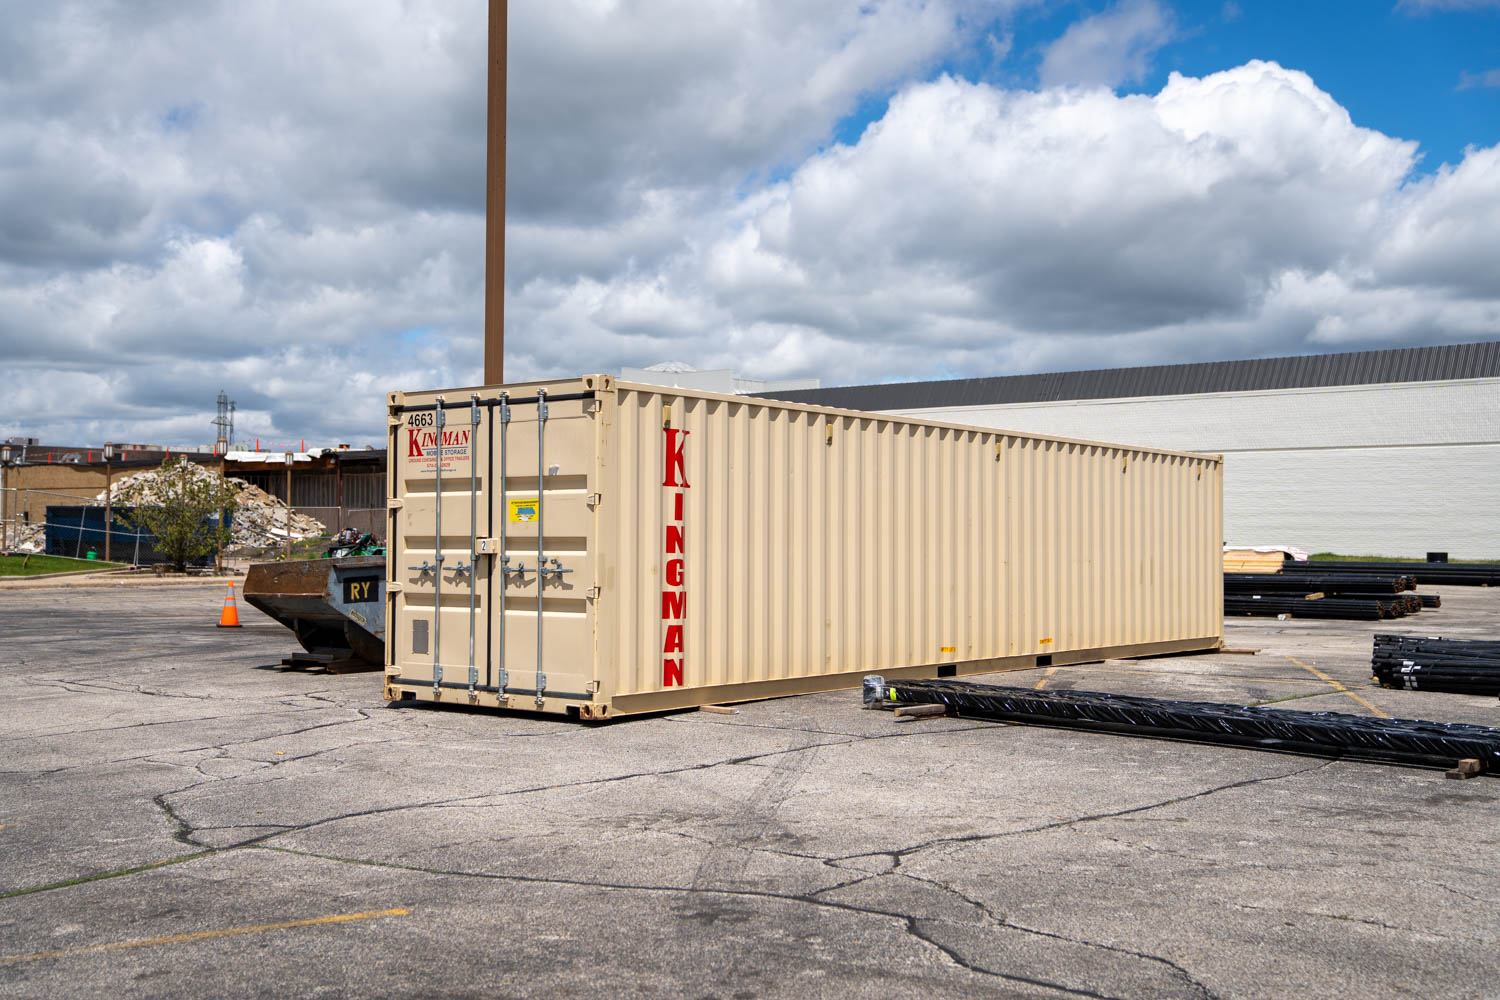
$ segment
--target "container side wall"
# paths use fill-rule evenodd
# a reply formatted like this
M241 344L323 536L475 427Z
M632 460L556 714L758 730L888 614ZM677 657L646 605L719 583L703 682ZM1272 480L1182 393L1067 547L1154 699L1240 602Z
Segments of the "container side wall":
M1219 580L1222 469L1218 459L948 426L619 384L606 407L599 562L605 612L597 638L610 692L621 697L665 695L678 688L742 689L832 675L1036 657L1163 643L1211 645L1223 632Z

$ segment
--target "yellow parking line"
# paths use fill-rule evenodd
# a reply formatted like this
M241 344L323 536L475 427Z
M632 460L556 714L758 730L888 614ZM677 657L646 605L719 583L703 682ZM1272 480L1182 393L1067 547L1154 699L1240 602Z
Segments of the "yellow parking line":
M1052 677L1060 668L1058 667L1049 667L1041 678L1037 680L1033 690L1042 690L1045 686L1048 678Z
M1345 694L1378 717L1385 718L1391 718L1391 716L1358 694L1327 674L1291 656L1283 654L1286 659L1333 686L1337 691Z
M185 943L201 940L311 926L334 924L408 915L410 911L402 907L383 910L346 914L179 934L159 937L81 946L34 953L0 957L0 966L78 954L110 952L134 948Z

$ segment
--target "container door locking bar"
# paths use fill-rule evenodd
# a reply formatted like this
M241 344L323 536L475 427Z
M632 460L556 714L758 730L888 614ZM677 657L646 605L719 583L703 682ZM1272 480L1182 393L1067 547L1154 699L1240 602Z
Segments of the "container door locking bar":
M499 660L496 684L498 693L503 695L509 682L505 654L506 597L509 569L509 559L506 553L508 513L505 489L506 477L508 473L507 454L508 428L511 417L508 393L502 392L499 400L500 470L498 484L492 481L490 488L492 497L498 492L502 510L500 524L498 557L501 570L499 577ZM491 571L491 600L494 600L495 574Z
M466 572L469 583L468 685L468 693L472 702L478 678L475 656L476 603L476 576L473 566L477 537L477 447L480 422L479 397L476 393L471 395L470 416L469 455L471 470L470 497L470 564L466 567L461 561L455 572ZM441 465L441 448L439 462Z
M432 689L435 698L439 696L443 674L439 659L441 647L441 598L443 551L442 518L443 497L442 488L442 466L444 458L443 432L446 421L446 412L443 407L443 397L438 395L435 416L437 451L435 466L435 521L434 592Z
M544 451L545 437L545 425L548 415L545 389L539 389L537 394L538 462L537 508L537 618L535 704L539 710L543 705L546 682L543 664L543 587L545 583L544 567L546 562L544 554L545 461Z

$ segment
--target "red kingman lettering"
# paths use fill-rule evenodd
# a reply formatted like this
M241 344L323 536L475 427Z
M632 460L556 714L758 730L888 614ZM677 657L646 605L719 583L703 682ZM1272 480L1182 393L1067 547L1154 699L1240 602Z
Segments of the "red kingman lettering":
M663 664L663 683L664 687L679 686L684 685L683 672L683 664L681 659L674 660L664 659Z
M663 486L689 488L690 484L686 481L683 450L685 446L685 439L690 432L674 428L666 428L665 475Z
M663 687L684 685L684 645L685 593L680 590L669 590L664 587L682 588L685 575L685 556L684 490L690 486L686 480L684 449L688 431L665 427L664 477L663 486L674 489L668 519L669 523L665 525L662 603L662 618L665 631L663 643ZM666 558L675 555L679 558Z
M421 430L408 428L408 457L424 457L424 453L421 445Z

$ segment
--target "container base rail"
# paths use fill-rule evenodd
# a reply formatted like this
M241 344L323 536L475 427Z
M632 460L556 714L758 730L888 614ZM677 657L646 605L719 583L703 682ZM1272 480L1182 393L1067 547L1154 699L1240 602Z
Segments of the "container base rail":
M1467 724L1407 719L1387 719L1328 712L1309 712L1214 703L1176 701L1085 691L1039 690L941 680L890 680L873 674L864 679L863 694L866 707L891 709L912 704L942 704L954 715L1068 729L1091 730L1138 737L1171 739L1322 757L1360 759L1400 765L1449 768L1466 759L1477 759L1487 774L1500 769L1500 729Z
M1377 634L1373 640L1372 669L1375 678L1383 687L1494 696L1500 693L1500 640L1468 640L1386 634Z

